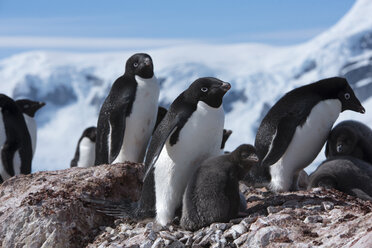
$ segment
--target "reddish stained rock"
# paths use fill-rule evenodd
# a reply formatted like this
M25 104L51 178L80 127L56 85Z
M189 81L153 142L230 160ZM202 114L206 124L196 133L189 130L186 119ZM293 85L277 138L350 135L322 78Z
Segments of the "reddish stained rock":
M113 225L114 219L97 212L93 209L84 205L79 199L82 193L88 194L94 197L108 199L116 201L122 198L138 199L143 175L143 164L126 163L125 164L105 165L88 168L74 168L57 171L38 172L30 175L22 175L11 178L0 185L0 247L17 247L21 246L34 247L81 247L92 241L99 231L99 227Z

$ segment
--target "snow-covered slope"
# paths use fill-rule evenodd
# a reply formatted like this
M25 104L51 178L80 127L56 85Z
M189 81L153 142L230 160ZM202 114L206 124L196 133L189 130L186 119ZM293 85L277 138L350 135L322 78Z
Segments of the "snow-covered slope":
M257 127L265 113L284 93L294 88L326 77L343 76L347 78L368 112L364 115L348 112L342 113L339 120L354 118L362 121L372 127L372 77L372 17L372 2L368 0L358 0L350 11L332 28L307 43L288 47L274 47L257 44L243 44L223 45L197 44L142 51L88 54L39 52L24 53L0 61L0 92L16 98L26 97L36 100L46 101L47 105L36 116L39 127L37 148L33 164L33 171L67 168L73 156L77 141L85 128L96 124L98 111L114 80L124 73L125 60L135 52L147 52L152 56L155 66L155 72L161 83L161 104L166 106L193 81L198 77L211 76L217 77L232 84L232 89L226 96L224 105L226 112L226 127L234 131L227 143L228 151L243 143L253 143ZM321 153L317 161L323 158ZM309 169L313 169L317 162Z

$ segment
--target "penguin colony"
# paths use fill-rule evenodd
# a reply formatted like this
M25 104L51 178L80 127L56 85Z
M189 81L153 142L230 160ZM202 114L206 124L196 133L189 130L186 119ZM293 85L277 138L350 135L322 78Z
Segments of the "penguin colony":
M346 79L337 77L325 79L291 90L275 103L263 119L258 129L254 145L243 144L230 153L224 151L225 143L233 131L224 129L224 111L222 105L224 96L232 85L217 78L207 77L197 79L175 99L168 109L158 106L159 94L159 84L154 73L154 64L149 54L139 53L130 57L125 64L125 73L114 82L100 110L96 127L90 127L84 130L77 144L75 155L71 162L71 167L89 167L95 165L121 163L127 161L144 163L146 168L140 200L134 203L125 200L120 204L97 199L86 198L82 199L94 204L97 209L109 215L137 220L154 217L160 225L168 225L179 214L181 227L190 230L195 230L214 222L226 222L244 212L246 203L239 190L238 184L240 180L257 187L266 186L270 191L279 192L298 189L299 185L307 187L331 187L366 200L372 200L372 130L363 124L355 121L344 121L331 130L340 113L346 110L365 113L365 110L351 88ZM0 172L0 182L14 175L31 173L31 162L36 146L36 127L34 119L35 112L45 104L25 99L15 101L0 93L0 143L1 149ZM325 143L327 159L305 180L298 180L306 175L303 170L315 159Z

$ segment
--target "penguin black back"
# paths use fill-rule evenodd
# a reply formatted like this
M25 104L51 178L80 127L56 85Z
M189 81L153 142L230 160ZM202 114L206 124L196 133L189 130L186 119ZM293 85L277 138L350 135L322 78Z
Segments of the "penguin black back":
M202 163L188 183L183 200L183 208L181 222L181 226L188 230L195 230L215 222L226 222L238 216L240 202L239 187L238 183L250 169L254 165L259 161L254 147L250 145L241 145L231 153L208 159Z
M0 127L2 133L0 135L1 143L1 164L3 172L1 176L3 181L9 177L19 173L24 174L31 174L32 150L31 138L26 125L22 112L13 99L3 94L0 94L0 99L1 119L3 126ZM20 164L14 164L16 153L19 153Z
M351 156L365 161L372 164L372 131L369 127L364 124L360 122L351 120L340 122L337 126L333 128L331 132L327 141L326 147L325 154L327 158L335 156Z

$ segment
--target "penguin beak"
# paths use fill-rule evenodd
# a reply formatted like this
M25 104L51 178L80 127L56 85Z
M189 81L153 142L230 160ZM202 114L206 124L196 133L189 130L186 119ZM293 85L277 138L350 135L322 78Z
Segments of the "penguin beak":
M225 82L224 81L220 87L223 91L227 92L231 87L231 85L229 83Z
M341 153L342 151L342 146L343 148L342 144L338 144L340 145L337 145L336 149L338 153Z
M366 112L364 107L360 105L357 111L363 114Z
M259 159L257 155L255 154L251 154L248 158L250 161L255 162L259 162Z

